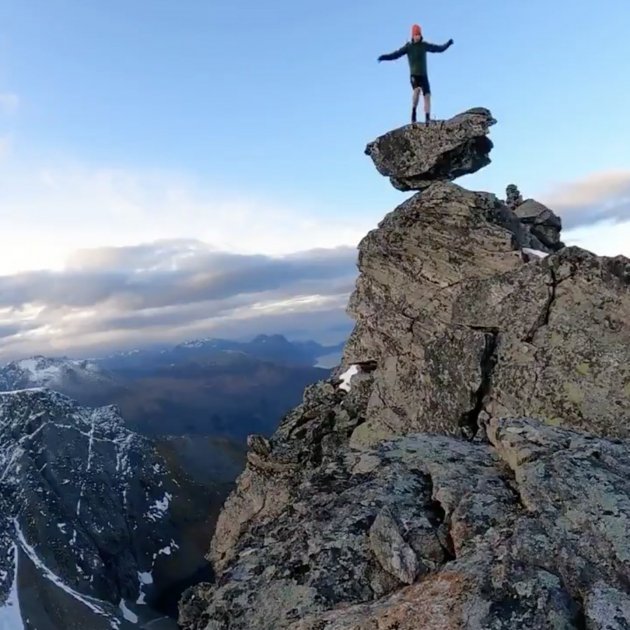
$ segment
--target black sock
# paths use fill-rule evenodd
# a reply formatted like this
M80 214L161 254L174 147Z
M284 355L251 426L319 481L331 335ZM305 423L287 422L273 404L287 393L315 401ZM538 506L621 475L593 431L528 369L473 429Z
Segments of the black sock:
M428 122L429 122L431 118L430 113L425 113L425 121Z
M417 119L417 111L415 107L413 108L412 109L412 123L415 123Z

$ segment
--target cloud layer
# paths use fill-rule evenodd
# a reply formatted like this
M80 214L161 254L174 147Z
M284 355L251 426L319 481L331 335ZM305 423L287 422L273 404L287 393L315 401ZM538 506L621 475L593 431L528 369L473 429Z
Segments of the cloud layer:
M548 195L544 196L544 202L562 216L564 229L570 230L602 222L619 223L630 222L630 170L619 170L593 174L583 179L556 186Z
M356 242L382 218L383 209L354 213L309 211L297 204L290 208L241 195L223 196L191 179L171 173L127 172L119 169L78 167L62 160L54 167L38 167L29 172L15 167L10 156L8 166L0 172L0 227L4 235L0 256L0 316L0 360L37 353L83 355L159 342L171 343L206 335L237 337L276 332L323 339L322 335L349 330L345 307L356 276ZM630 254L630 171L611 171L556 186L540 199L563 216L564 240L604 255ZM0 109L9 110L20 102L0 98ZM0 156L9 145L0 137Z
M356 250L350 247L314 250L280 257L226 253L197 240L170 240L130 247L114 247L78 251L64 271L25 272L0 277L0 357L4 359L36 353L63 354L105 351L153 342L175 342L201 335L245 336L262 332L282 332L295 335L317 337L348 326L344 308L356 276Z
M3 233L3 247L0 251L0 274L44 268L63 269L69 255L78 248L99 249L108 246L121 247L167 239L185 240L192 237L214 245L221 250L246 254L284 255L317 247L330 248L342 245L354 246L365 232L373 226L380 212L366 210L361 216L351 216L341 208L315 207L314 203L288 199L271 201L248 191L246 187L226 193L219 185L173 172L144 171L78 166L60 159L59 164L24 169L14 157L0 171L0 227Z

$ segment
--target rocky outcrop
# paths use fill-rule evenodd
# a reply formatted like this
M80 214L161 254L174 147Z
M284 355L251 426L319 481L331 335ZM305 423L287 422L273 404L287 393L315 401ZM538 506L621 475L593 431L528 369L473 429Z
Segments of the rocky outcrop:
M554 424L594 431L601 435L626 437L630 432L630 263L626 258L600 258L579 248L566 248L555 254L523 264L530 236L513 214L491 194L469 192L452 183L437 183L402 204L365 237L359 247L359 278L348 309L357 323L345 350L344 365L370 359L378 365L365 423L353 433L352 444L374 443L385 438L419 430L453 434L474 433L483 417L532 415Z
M554 251L561 249L564 245L560 240L560 234L562 227L561 219L551 210L542 204L532 199L528 199L514 208L514 212L519 218L521 222L528 226L531 233L536 239L546 247Z
M0 627L12 630L24 627L34 630L54 628L82 628L99 629L142 627L160 617L151 607L158 595L165 564L179 557L182 550L190 553L187 542L182 540L173 520L171 505L181 490L147 440L125 429L115 408L86 409L80 407L64 396L45 389L0 393L0 519ZM164 618L157 627L175 627Z
M508 207L513 210L524 202L521 194L518 188L515 184L509 184L506 189L506 198L505 202Z
M179 621L186 630L381 630L555 628L628 628L630 599L630 546L626 536L630 519L630 261L622 257L606 258L560 244L560 223L549 213L520 200L511 208L492 194L467 191L449 181L435 181L389 214L359 245L359 278L348 308L356 323L335 378L307 389L303 404L287 416L271 439L251 436L247 466L220 516L210 554L218 576L216 583L189 590L182 601ZM441 159L439 147L432 157L409 154L424 174L426 160ZM382 144L394 157L408 145ZM436 172L437 179L450 180L454 171Z
M451 180L464 175L474 173L490 163L489 154L493 147L493 143L487 136L490 126L496 123L489 111L483 108L474 108L445 121L436 122L429 125L409 125L389 132L367 145L365 153L370 156L380 174L389 177L393 186L401 191L422 190L435 181Z
M626 534L630 521L630 442L601 439L525 419L492 421L488 429L491 444L477 444L443 436L417 434L382 443L373 449L340 452L324 466L307 469L297 485L285 484L289 497L274 512L260 515L235 546L234 558L215 589L190 592L181 620L186 628L339 630L445 628L564 628L605 627L610 610L627 608L630 564Z

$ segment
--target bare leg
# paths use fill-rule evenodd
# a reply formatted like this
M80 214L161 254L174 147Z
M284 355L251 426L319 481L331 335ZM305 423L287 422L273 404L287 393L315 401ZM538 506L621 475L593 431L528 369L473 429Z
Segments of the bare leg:
M412 107L412 123L416 123L416 115L417 107L419 102L420 92L421 92L420 88L414 88L413 90Z
M431 109L431 94L429 93L425 93L424 96L424 106L425 118L427 121L430 119Z
M416 109L418 105L421 91L421 88L415 88L413 91L413 108Z

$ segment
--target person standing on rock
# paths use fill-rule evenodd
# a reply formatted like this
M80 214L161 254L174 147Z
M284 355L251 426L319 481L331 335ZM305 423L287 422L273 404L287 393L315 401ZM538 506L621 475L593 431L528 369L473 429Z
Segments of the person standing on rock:
M412 28L412 39L399 49L391 54L380 55L378 62L395 60L407 54L410 70L410 78L413 91L412 111L411 122L415 123L417 119L417 108L421 91L424 97L425 121L427 125L431 118L431 92L427 69L426 52L444 52L454 43L452 38L444 45L432 44L424 40L420 26L416 24Z

